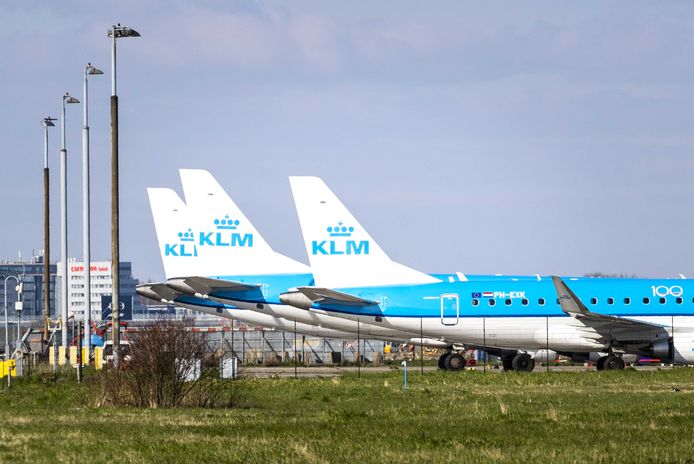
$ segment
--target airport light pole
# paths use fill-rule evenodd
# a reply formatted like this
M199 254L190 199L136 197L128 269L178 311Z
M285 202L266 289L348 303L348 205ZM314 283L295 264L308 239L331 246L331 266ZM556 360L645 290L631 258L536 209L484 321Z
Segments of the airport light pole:
M61 180L60 184L61 190L61 266L62 273L61 292L62 297L61 302L61 341L63 347L67 347L68 341L67 331L63 325L67 323L68 303L68 277L67 273L68 245L67 214L67 160L66 137L65 127L66 105L79 103L78 99L66 93L62 98L61 127L61 139L60 162Z
M44 300L44 340L48 341L50 326L50 212L49 189L48 145L48 128L55 126L54 121L58 120L51 117L47 117L42 120L42 124L44 128L44 167L43 171L44 183L44 248L43 265L44 292L43 296Z
M21 335L21 315L23 308L23 304L19 299L15 304L15 308L17 316L17 339L15 345L15 352L19 358L20 343ZM23 287L23 285L20 281L17 286L18 295L21 295Z
M83 315L84 325L86 329L90 332L91 322L91 291L90 270L91 266L90 247L90 179L89 156L89 136L88 113L88 77L91 75L102 75L104 72L88 63L84 69L83 96L83 118L82 141L83 167L83 252L84 274L85 307ZM87 353L91 353L91 341L89 336L86 336L84 343ZM79 350L83 349L80 345Z
M140 37L139 33L133 29L123 26L119 23L108 30L108 36L112 38L112 52L111 56L112 72L112 91L110 100L111 120L111 150L112 154L111 177L111 201L112 205L111 214L112 225L111 229L112 235L112 264L111 268L112 276L112 335L114 367L118 368L120 364L120 336L119 331L120 293L119 271L120 267L119 248L119 161L118 138L118 104L116 72L116 46L118 38Z
M19 277L13 275L9 275L4 280L4 318L5 340L5 348L4 355L5 361L9 361L9 335L8 318L7 295L7 283L9 279L14 279L17 285L16 289L19 293L19 287L20 281Z

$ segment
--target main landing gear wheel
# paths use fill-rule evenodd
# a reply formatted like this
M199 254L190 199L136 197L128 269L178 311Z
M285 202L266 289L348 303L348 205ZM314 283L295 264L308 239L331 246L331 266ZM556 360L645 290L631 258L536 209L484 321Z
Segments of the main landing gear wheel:
M625 362L620 356L609 355L600 359L604 360L603 361L601 370L621 370L625 368ZM600 360L597 362L600 363Z
M521 353L514 356L512 360L512 369L516 371L523 372L531 372L534 368L534 361L530 355L526 353Z
M449 354L452 354L449 352L445 352L439 357L438 361L438 365L439 369L444 370L446 369L445 361Z
M508 356L503 358L502 359L502 366L503 364L504 371L509 371L513 370L513 362L514 356Z
M596 363L596 369L599 371L604 370L604 363L608 356L603 356L599 358Z
M445 368L448 370L456 371L464 368L466 364L465 358L461 354L457 353L450 353L445 359Z

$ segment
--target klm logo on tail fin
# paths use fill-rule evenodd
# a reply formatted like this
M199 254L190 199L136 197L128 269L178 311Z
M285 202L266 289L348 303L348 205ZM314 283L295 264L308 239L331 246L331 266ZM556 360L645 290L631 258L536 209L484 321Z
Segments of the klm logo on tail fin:
M198 256L197 247L222 247L245 248L253 247L253 234L249 233L240 233L236 231L240 224L238 219L234 220L227 215L223 218L214 220L215 230L208 232L199 232L197 238L191 229L185 232L179 232L178 236L181 243L165 244L165 256L185 257Z
M356 241L349 239L354 231L354 227L347 227L341 221L335 226L330 226L326 229L331 239L318 241L314 240L312 242L311 251L313 255L369 255L369 240Z
M179 243L169 244L165 244L165 256L179 256L186 257L197 256L197 248L194 243L194 234L192 229L188 228L187 231L178 233Z

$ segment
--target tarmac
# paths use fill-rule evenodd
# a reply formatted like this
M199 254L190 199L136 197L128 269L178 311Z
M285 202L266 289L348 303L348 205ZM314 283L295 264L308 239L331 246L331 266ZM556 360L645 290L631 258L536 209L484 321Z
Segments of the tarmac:
M239 367L239 373L240 377L263 378L275 378L298 377L309 378L336 377L348 374L356 374L384 373L396 370L401 371L403 367L383 365L379 366L358 367L354 366L338 366L286 367ZM586 366L566 365L564 366L550 366L548 370L546 366L536 366L532 373L559 372L567 372L596 371L595 366ZM420 366L415 363L408 366L408 373L432 372L439 370L437 366ZM654 366L634 366L633 368L639 371L652 371L660 369L672 369L672 366ZM503 368L488 367L485 372L494 373L504 373ZM482 366L468 367L464 371L484 371Z

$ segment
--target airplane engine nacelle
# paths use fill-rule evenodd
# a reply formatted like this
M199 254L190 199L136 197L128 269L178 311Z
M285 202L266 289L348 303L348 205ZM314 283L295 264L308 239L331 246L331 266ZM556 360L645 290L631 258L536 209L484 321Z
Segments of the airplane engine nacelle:
M451 346L451 343L445 341L428 338L411 338L408 342L408 344L416 346L424 346L430 348L445 349Z
M535 352L531 357L537 362L541 362L543 363L555 361L558 357L557 351L551 350L542 349Z
M674 362L680 364L694 364L694 332L686 332L688 333L675 334L673 345L674 357Z
M289 292L281 294L279 298L283 304L292 306L297 308L306 310L310 309L313 304L313 301L300 292L296 291L294 292Z
M671 360L673 355L673 346L672 339L662 339L653 343L652 352L653 350L653 357L658 358L664 360Z

